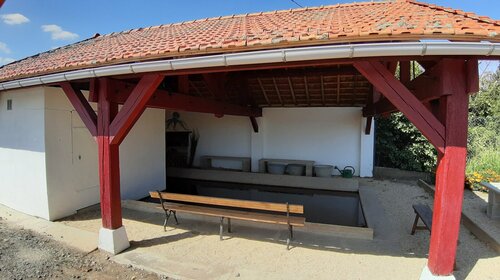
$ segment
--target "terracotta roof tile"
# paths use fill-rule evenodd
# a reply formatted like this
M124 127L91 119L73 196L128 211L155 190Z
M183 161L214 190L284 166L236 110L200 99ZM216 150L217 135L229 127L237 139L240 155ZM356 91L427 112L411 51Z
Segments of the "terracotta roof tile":
M393 41L428 39L477 40L500 41L500 21L459 10L408 0L379 2L365 2L306 8L254 13L243 15L231 15L135 29L95 37L67 46L36 55L4 66L0 68L0 81L10 80L75 69L80 69L127 62L169 58L179 56L192 56L216 53L275 48L304 45L378 41L388 40Z

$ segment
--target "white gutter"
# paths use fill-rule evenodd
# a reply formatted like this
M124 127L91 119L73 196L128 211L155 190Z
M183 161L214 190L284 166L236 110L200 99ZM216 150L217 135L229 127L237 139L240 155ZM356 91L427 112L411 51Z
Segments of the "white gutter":
M59 82L98 77L150 72L230 66L272 63L280 63L315 60L374 57L411 56L436 56L440 55L453 56L469 56L500 57L500 43L480 42L411 42L352 44L289 48L281 49L224 54L187 58L176 58L172 59L146 62L138 62L79 70L70 71L11 81L0 83L0 90L4 90L39 85L44 85Z

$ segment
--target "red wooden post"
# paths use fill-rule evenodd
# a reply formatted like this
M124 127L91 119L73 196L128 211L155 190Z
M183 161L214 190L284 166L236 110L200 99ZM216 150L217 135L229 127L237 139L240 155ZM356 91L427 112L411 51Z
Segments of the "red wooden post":
M428 268L433 275L451 275L454 267L459 232L463 195L466 159L468 104L468 88L474 88L468 84L466 64L464 60L448 60L446 64L444 75L448 75L446 87L451 94L441 98L440 102L443 109L444 121L446 132L444 153L440 155L436 177L436 189L434 202L432 231L429 251Z
M101 210L102 220L102 227L109 229L116 229L122 226L120 187L119 156L119 144L111 144L112 135L110 133L110 126L114 118L118 111L118 104L109 102L108 97L112 89L111 80L104 78L99 80L98 85L98 114L97 137L99 162L98 163L100 183Z

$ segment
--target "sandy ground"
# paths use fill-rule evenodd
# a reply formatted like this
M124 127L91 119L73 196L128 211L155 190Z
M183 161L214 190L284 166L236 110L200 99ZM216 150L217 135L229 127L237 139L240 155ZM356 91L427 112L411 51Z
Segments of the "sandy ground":
M375 229L375 239L371 241L335 237L307 232L296 232L294 247L289 252L285 248L286 229L275 226L265 226L261 224L233 222L233 233L227 236L224 241L219 241L217 219L195 217L179 214L181 224L176 227L169 227L165 233L162 227L163 215L123 209L124 222L131 244L131 249L113 258L117 262L143 268L178 279L385 279L418 279L426 261L429 243L429 231L419 231L413 236L409 234L414 217L411 205L417 202L432 205L432 198L413 182L380 181L361 179L360 184L369 188L375 192L383 211L380 218L383 226ZM499 279L500 271L500 256L474 237L463 225L460 232L455 275L456 279ZM100 226L99 210L91 208L61 222L78 228L97 232Z

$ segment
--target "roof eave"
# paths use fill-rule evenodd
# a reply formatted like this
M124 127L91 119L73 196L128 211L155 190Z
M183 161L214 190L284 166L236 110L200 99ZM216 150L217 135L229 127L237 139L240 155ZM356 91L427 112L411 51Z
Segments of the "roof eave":
M152 72L162 72L180 70L219 67L225 67L258 64L294 62L316 60L356 58L411 56L459 56L500 57L500 43L484 42L444 42L405 42L334 45L301 47L222 54L194 57L131 63L68 71L28 78L19 79L0 83L0 90L6 90L32 86L53 84L58 82L79 80L83 79Z

